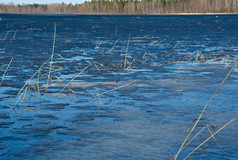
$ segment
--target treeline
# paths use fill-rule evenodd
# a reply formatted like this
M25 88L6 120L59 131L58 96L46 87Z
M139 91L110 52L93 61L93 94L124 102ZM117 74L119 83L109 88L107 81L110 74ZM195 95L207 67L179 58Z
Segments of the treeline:
M76 5L70 4L61 3L49 4L30 4L32 5L27 4L23 5L5 4L0 4L0 13L23 13L28 14L26 13L35 14L166 14L175 13L173 14L180 13L234 13L238 12L238 0L92 0L91 2L87 1L81 4L74 4Z

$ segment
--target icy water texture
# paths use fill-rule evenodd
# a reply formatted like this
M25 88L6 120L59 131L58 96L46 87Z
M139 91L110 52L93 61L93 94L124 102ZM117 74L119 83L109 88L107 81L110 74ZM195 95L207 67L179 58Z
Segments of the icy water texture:
M21 159L80 159L84 160L97 159L107 160L112 159L149 159L170 159L177 152L188 132L192 127L205 105L234 64L237 57L238 47L238 15L178 16L99 16L55 15L12 15L2 14L0 24L0 70L1 80L12 57L14 57L13 61L4 78L0 91L0 160ZM204 115L192 135L193 136L206 125L210 125L213 133L237 115L238 115L238 100L237 96L238 84L238 71L236 67L209 105ZM216 140L211 139L205 144L204 151L199 150L192 154L191 159L238 159L238 125L236 120L215 136ZM177 159L183 159L204 140L211 135L207 128L182 152ZM52 53L55 22L56 24L56 37L53 62L47 61ZM45 95L49 70L51 71L47 93ZM40 71L36 72L45 61L47 62ZM26 82L27 84L21 92L17 95ZM91 97L96 93L95 99ZM223 153L217 143L222 147Z

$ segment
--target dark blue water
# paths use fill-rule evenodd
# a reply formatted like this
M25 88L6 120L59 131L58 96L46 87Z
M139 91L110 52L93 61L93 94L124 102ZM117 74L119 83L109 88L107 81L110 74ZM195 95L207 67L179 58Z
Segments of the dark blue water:
M171 159L176 153L204 107L237 60L238 54L238 15L162 16L143 16L139 15L131 16L41 15L14 15L2 14L0 20L0 74L2 82L0 89L0 159L128 159ZM195 135L205 126L211 126L213 133L233 118L238 115L237 103L238 75L238 70L235 68L212 101L191 136ZM205 150L198 149L190 158L195 159L238 159L237 122L236 120L215 136L216 141L212 138L203 146ZM207 127L179 154L178 159L184 158L210 135ZM54 31L56 25L55 47L53 52ZM8 71L5 71L12 57L14 57ZM50 58L53 53L52 63Z

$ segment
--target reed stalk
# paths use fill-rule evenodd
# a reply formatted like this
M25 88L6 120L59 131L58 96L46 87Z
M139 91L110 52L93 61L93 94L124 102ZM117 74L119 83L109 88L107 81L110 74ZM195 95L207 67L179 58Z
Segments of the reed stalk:
M208 127L207 125L203 127L191 140L187 143L186 142L186 146L185 144L181 150L182 151L196 138L204 129ZM175 159L175 155L172 159L172 160Z
M222 148L214 136L212 137L219 147L223 153L226 153ZM211 136L212 134L213 136L212 132L212 128L210 126L207 128Z
M110 52L113 50L119 40L118 38L117 40L109 51Z
M86 67L73 78L70 80L71 81L67 83L60 92L61 93L65 88L69 86L70 83L74 80L80 75L93 64L90 64Z
M114 35L117 35L118 27L117 25Z
M17 32L16 30L13 37L13 40L15 40Z
M73 94L77 93L73 90L72 90L68 85L67 87ZM55 76L57 80L61 83L63 83L61 79L59 77Z
M227 123L218 130L205 140L197 147L184 158L184 160L185 160L189 157L198 149L209 140L212 138L223 129L235 120L238 119L238 117L236 117L234 118Z
M216 90L212 96L209 100L205 107L203 109L199 117L195 123L191 130L184 141L176 154L174 158L174 160L176 160L178 156L182 150L182 149L184 146L186 142L194 130L200 120L206 109L212 100L214 98L221 87L227 79L231 73L235 68L237 66L238 62L235 62L234 66L231 68L227 75L219 86Z
M27 85L29 84L30 80L34 78L36 74L40 73L38 72L42 72L41 71L46 64L50 61L51 57L43 63L39 68L27 81L21 89L17 94L17 97L19 95L26 86Z
M15 57L12 57L7 67L4 72L3 76L0 83L0 88L2 84L2 83L7 72L14 58Z
M45 94L45 99L46 97L47 91L49 83L51 72L52 68L52 64L54 55L55 46L56 32L56 23L54 23L54 35L53 44L51 57L50 60L51 58L50 62L50 66L48 76L46 87Z
M23 95L22 100L20 105L20 109L22 113L22 108L21 107L25 99L27 92L29 86L27 86L27 88L26 88L24 93L23 91Z
M104 92L97 95L98 96L111 92L125 87L132 84L138 82L135 80L131 82L126 84L112 89ZM94 96L93 95L93 97L94 97Z
M94 93L91 98L91 99L95 97L95 94L98 98L98 100L100 104L103 104L102 99L101 101L100 96L97 88L96 88Z
M9 32L8 30L3 40L4 41L5 41L9 33Z
M125 70L127 63L128 59L127 61L128 50L130 41L130 34L129 36L127 45L126 52L124 62L124 70Z

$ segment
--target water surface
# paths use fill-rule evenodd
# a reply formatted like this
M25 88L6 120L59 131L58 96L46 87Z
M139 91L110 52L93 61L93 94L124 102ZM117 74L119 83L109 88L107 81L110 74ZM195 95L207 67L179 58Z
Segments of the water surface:
M177 151L203 109L217 88L226 76L236 61L238 48L237 15L175 16L123 16L49 15L14 15L2 14L0 24L0 73L1 79L12 57L14 58L4 78L0 91L0 159L136 159L171 159ZM211 126L213 133L237 115L238 70L235 68L208 107L192 136L205 126ZM205 150L198 150L190 158L195 159L238 159L237 122L235 121L215 136L216 142L212 139L205 144ZM207 127L188 147L181 152L178 159L184 158L210 135ZM55 23L56 27L55 47L53 52L54 30ZM52 61L49 59L54 52ZM46 62L42 69L37 70ZM26 82L24 89L19 93Z

